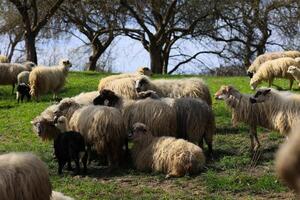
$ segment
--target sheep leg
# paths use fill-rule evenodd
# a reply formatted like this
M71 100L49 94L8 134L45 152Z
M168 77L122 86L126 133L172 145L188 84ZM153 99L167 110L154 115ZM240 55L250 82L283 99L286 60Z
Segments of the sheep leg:
M254 151L258 150L260 146L260 142L259 142L257 134L257 130L256 126L251 126L250 129L250 133L251 145L252 151Z
M86 151L82 159L82 161L84 168L84 173L86 173L87 169L87 164L88 156Z
M24 95L23 93L21 96L21 101L23 104Z
M87 145L87 157L88 165L92 164L91 163L91 145Z
M14 94L15 84L13 82L12 87L12 96Z
M58 170L58 174L62 174L62 170L64 166L66 163L65 161L61 160L60 159L58 164L59 164Z
M273 84L273 78L269 79L269 86L270 88Z
M78 154L74 160L75 164L76 164L76 168L74 172L75 176L77 174L79 174L80 170L80 168L79 159Z
M290 78L290 83L289 90L293 89L292 88L293 82L295 80L291 79Z
M213 139L213 134L211 133L205 133L204 138L206 145L207 143L208 149L208 158L212 160L213 160L213 147L212 143Z
M68 165L67 170L70 171L74 170L73 169L71 165L71 161L69 160L67 161Z

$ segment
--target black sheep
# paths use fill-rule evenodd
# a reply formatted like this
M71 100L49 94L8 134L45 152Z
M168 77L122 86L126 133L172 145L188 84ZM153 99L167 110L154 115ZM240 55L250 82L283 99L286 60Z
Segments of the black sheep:
M103 105L111 107L115 107L120 101L121 99L112 91L107 89L103 89L99 92L99 96L98 96L93 100L93 104L96 105Z
M55 155L59 165L58 170L58 174L62 174L62 170L66 163L68 163L68 169L71 170L71 161L75 161L76 167L75 174L78 174L80 171L80 166L79 162L81 158L81 160L84 166L84 172L86 172L87 155L86 154L84 138L83 137L80 133L72 131L68 131L58 135L58 136L54 141L54 147Z
M25 96L27 97L27 101L29 101L31 98L30 91L30 87L29 85L24 83L21 83L17 85L17 100L19 104L19 102L20 98L22 103L23 101L23 100Z

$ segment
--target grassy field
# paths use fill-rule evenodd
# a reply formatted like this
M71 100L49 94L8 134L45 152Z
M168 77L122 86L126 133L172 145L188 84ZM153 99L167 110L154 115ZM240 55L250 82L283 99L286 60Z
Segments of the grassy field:
M242 124L234 129L231 125L231 115L229 110L222 101L212 101L218 130L214 140L215 157L214 161L207 164L207 169L202 173L194 177L186 177L174 179L166 179L160 174L146 174L130 169L121 169L111 174L106 174L104 169L92 167L86 176L73 176L66 171L63 176L56 175L57 165L52 156L52 142L43 142L33 133L30 121L50 104L51 95L44 96L39 103L33 102L18 104L10 93L12 86L0 86L0 152L23 151L30 151L39 155L48 165L54 190L62 192L79 200L102 199L222 199L294 199L294 195L283 185L278 181L274 173L274 165L273 158L278 146L284 139L277 133L259 129L259 136L262 146L262 152L258 162L253 164L250 152L250 141L247 127ZM60 95L64 97L73 96L81 92L96 90L99 79L105 75L97 73L81 72L72 72L69 76L67 85ZM249 77L203 77L208 84L213 95L223 84L230 84L245 93L251 93L249 86ZM288 81L282 80L275 82L284 88L288 88ZM185 76L166 76L165 78L181 78Z

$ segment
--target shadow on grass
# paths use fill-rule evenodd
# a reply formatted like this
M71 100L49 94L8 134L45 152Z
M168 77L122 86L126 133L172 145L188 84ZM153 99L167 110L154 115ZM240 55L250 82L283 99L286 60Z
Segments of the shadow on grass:
M243 132L249 132L249 129L245 127L218 127L216 130L216 134L220 135L233 134L239 134Z

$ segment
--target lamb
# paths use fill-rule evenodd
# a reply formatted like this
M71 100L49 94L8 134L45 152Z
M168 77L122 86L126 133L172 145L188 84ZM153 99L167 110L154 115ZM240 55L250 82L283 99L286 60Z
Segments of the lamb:
M24 71L31 71L32 67L36 66L35 65L34 63L30 62L26 62L22 64L16 63L0 63L0 85L12 85L12 95L14 92L15 85L17 82L17 78L18 74Z
M99 82L98 89L99 91L103 89L110 89L106 87L110 87L112 81L119 79L128 78L134 78L143 75L148 76L152 76L152 72L149 68L145 67L139 67L135 73L127 73L115 75L108 76L104 78L102 78Z
M295 66L290 66L288 69L287 73L290 73L298 83L299 87L300 85L300 69Z
M293 58L300 57L300 52L298 51L285 51L281 52L272 52L263 54L257 57L248 69L247 72L248 75L251 79L253 76L258 70L263 63L267 61L276 59L284 57L289 57Z
M10 153L6 154L0 155L0 195L1 199L8 200L42 200L50 200L52 190L47 168L45 164L36 156L30 153Z
M152 135L145 124L139 123L135 123L133 126L133 132L129 136L133 141L132 154L132 158L135 166L138 170L143 171L151 171L162 172L166 174L166 178L173 177L180 177L186 174L195 174L200 172L203 167L205 163L205 157L201 148L194 144L186 141L182 139L176 139L172 137L156 137Z
M252 104L264 104L264 106L268 108L270 112L268 116L269 120L273 123L274 129L279 131L280 133L285 135L290 132L292 126L297 123L300 118L300 95L295 94L287 92L280 92L274 89L267 88L263 88L256 91L254 96L250 99Z
M3 55L0 55L0 63L9 63L9 58L8 60L7 56Z
M39 66L34 68L30 74L29 78L30 88L31 86L30 94L38 100L39 100L39 98L40 94L50 92L50 90L54 94L53 98L55 99L57 98L57 94L62 87L64 86L67 74L68 74L69 69L72 65L69 60L64 59L59 62L59 65L50 67Z
M206 102L211 107L212 103L209 89L202 79L198 78L189 78L178 80L155 80L151 81L151 80L144 76L137 79L136 82L135 88L137 92L152 90L156 92L160 97L167 97L176 98L187 97L200 98Z
M65 101L68 101L68 99L72 99L74 101L78 104L79 104L78 108L85 105L89 105L92 104L94 98L98 96L100 92L96 91L92 92L80 93L80 94L73 97L64 99L57 105L52 105L47 108L38 116L34 118L31 122L32 123L34 132L36 132L38 136L42 138L44 140L50 140L55 139L60 132L54 125L54 119L55 115L54 112L59 108L57 107Z
M65 101L60 105L55 113L58 116L65 116L69 121L69 125L70 129L76 131L80 132L83 136L87 145L91 146L95 148L98 154L102 154L107 156L108 163L110 168L112 169L118 166L122 156L123 152L122 148L124 144L126 136L122 114L118 109L112 107L102 106L97 106L91 105L82 107L73 100L68 100L70 101Z
M22 84L18 84L17 87L16 98L18 103L19 103L20 98L22 103L25 96L26 96L28 102L31 98L30 91L30 86L24 83L20 83Z
M281 180L283 180L286 185L291 189L295 191L299 196L300 194L300 175L299 171L300 163L300 147L299 149L300 139L299 129L300 127L298 123L297 125L293 126L289 135L289 139L284 142L281 146L276 154L275 162L275 166L277 174Z
M232 122L235 127L240 121L248 125L250 129L251 150L254 151L258 150L260 146L260 143L257 136L257 126L259 126L273 130L277 130L273 120L272 119L272 108L265 103L257 104L252 104L250 101L250 95L242 94L236 89L232 86L222 86L215 94L215 100L224 100L227 105L232 111Z
M295 65L294 66L300 67L300 58L292 59L294 58L285 57L287 58L281 58L273 60L268 61L262 64L258 71L253 76L250 81L250 85L252 89L256 89L257 86L263 81L268 81L270 88L273 83L274 78L278 77L279 78L285 78L290 80L290 85L289 89L291 89L293 84L294 79L292 75L288 73L287 73L289 66Z
M86 172L87 154L86 156L85 146L85 142L83 137L80 133L73 131L69 131L68 126L68 122L66 118L67 117L61 116L56 120L56 124L54 125L62 132L55 138L54 143L54 145L55 155L58 161L59 166L58 169L58 174L62 174L62 170L65 164L68 162L69 166L69 170L71 170L71 163L69 163L73 160L75 162L76 166L75 174L78 174L80 171L80 167L79 160L82 160L82 162L84 166L84 172Z
M134 102L128 103L123 106L123 114L127 130L129 130L135 122L143 122L148 124L149 129L151 129L153 134L157 136L162 136L166 134L173 133L172 136L185 139L194 143L202 146L203 137L204 138L209 148L209 154L211 157L212 151L212 145L213 135L215 131L215 122L212 110L207 104L207 103L199 99L191 98L182 98L178 99L166 98L159 98L157 94L153 91L147 91L138 93L140 100ZM122 102L122 97L118 96L112 91L106 90L108 91L102 90L102 94L97 97L94 101L94 104L99 105L107 105L121 107L119 106Z

